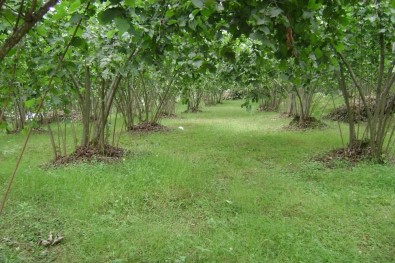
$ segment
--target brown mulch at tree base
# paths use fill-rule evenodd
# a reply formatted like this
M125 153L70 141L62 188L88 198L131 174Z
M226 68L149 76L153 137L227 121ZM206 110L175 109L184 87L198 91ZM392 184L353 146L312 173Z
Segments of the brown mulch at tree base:
M349 147L343 148L335 149L323 155L318 156L313 158L313 160L323 163L329 168L333 168L336 161L346 161L352 164L358 163L358 162L366 160L372 160L372 154L371 149L368 143L363 142L357 144L357 143L352 146L347 146Z
M161 116L161 118L174 119L179 117L175 114L171 113L162 113Z
M36 128L32 128L32 132L34 132L36 134L44 134L48 133L48 129L47 131L46 129L39 127Z
M323 118L329 119L335 121L348 122L348 113L347 109L345 105L339 107L334 109L327 115ZM367 113L363 104L361 100L351 105L352 109L354 113L354 118L356 123L361 122L366 122L368 118ZM393 101L395 94L390 94L386 99L386 104L384 110L385 114L391 114L395 113L395 106L391 102ZM368 105L369 111L373 112L376 106L376 101L375 97L368 96L364 99L366 99Z
M264 105L259 105L259 107L257 109L258 112L278 112L279 108L278 106Z
M316 119L317 118L311 117L305 118L301 123L300 118L299 116L295 116L292 120L289 125L284 128L287 130L304 130L321 128L325 128L327 125L321 121Z
M279 112L279 117L282 118L290 118L295 116L287 112L281 112L280 114Z
M166 127L160 124L156 123L151 123L145 122L147 123L143 123L136 125L132 125L129 129L129 131L134 132L140 133L155 132L161 132L170 130Z
M328 115L324 116L325 119L328 119L333 121L348 122L348 113L347 108L345 105L339 107L332 110ZM363 106L364 105L354 105L352 107L354 114L354 121L355 123L362 122L366 122L367 120L367 115L366 111Z
M75 122L81 121L82 119L82 117L80 113L73 111L70 112L66 114L64 111L58 111L56 115L54 112L51 112L47 113L45 117L41 115L38 120L38 123L41 124L46 124L56 122L57 120L62 121L69 120Z
M54 165L63 165L72 163L85 162L99 161L109 163L115 162L121 160L127 153L127 151L121 148L109 145L105 145L103 149L92 145L85 146L87 147L82 146L78 147L73 153L68 156L61 156L56 159L51 163Z
M183 111L185 112L183 113L197 113L204 112L202 110L194 108L191 109Z

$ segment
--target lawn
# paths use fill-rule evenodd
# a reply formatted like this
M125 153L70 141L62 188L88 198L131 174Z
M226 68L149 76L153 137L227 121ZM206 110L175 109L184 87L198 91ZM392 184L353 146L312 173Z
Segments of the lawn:
M171 129L166 132L143 134L122 133L120 145L132 152L122 162L111 164L96 163L54 168L41 168L51 157L50 141L47 134L34 134L12 188L4 213L0 218L0 262L395 262L395 174L393 165L379 165L365 162L354 166L339 162L331 169L318 162L312 161L312 157L342 146L337 123L328 122L328 128L308 131L291 131L283 128L291 120L274 113L248 112L240 108L241 101L225 101L222 105L203 108L203 112L195 114L181 113L181 106L177 118L164 120L163 124ZM0 135L0 189L3 193L23 142L24 135ZM60 244L47 248L37 245L38 240L47 238L50 232L60 234L65 238Z

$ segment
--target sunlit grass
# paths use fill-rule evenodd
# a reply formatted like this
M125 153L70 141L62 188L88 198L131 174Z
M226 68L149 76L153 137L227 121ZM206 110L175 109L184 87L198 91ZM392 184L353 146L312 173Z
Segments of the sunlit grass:
M282 129L290 120L273 113L258 113L253 109L250 113L241 108L239 101L226 102L222 105L204 108L202 113L182 114L183 106L178 110L178 118L161 122L170 128L169 132L146 134L121 134L121 145L132 152L123 162L110 165L100 163L84 164L53 169L42 169L37 167L51 158L50 142L46 135L34 135L14 184L4 214L0 219L0 262L261 262L391 262L395 257L395 178L392 166L364 163L353 167L341 163L333 169L326 168L321 164L311 161L311 157L342 145L336 123L329 123L326 129L299 132ZM0 185L3 190L23 141L23 135L0 135ZM46 238L50 231L59 232L66 238L60 245L46 249L35 244L41 238Z

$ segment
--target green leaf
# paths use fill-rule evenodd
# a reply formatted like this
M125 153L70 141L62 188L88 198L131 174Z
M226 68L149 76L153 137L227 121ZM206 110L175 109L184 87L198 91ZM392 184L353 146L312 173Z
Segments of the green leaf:
M185 27L187 23L186 19L183 17L182 17L178 19L178 25L181 27Z
M323 55L323 51L322 53L321 49L317 48L314 50L314 53L317 59L320 59Z
M119 7L114 7L116 8L110 8L103 11L98 14L98 18L100 23L103 24L108 24L112 22L116 17L123 17L124 11L125 11L124 9Z
M200 68L202 66L203 62L203 60L195 60L197 61L193 61L192 64L195 68Z
M304 11L303 12L302 18L305 19L309 19L313 17L314 16L314 12Z
M73 13L81 8L81 2L79 1L73 1L69 7L68 10L69 13Z
M125 4L130 7L135 7L136 5L135 4L135 0L125 0Z
M130 26L129 22L125 19L120 17L116 17L115 19L115 23L117 27L118 31L119 29L120 34L122 34L128 31L130 27Z
M378 16L377 18L377 15L372 15L368 17L368 20L373 23L377 20Z
M67 15L67 11L66 11L64 6L62 5L57 5L56 9L56 13L54 14L53 19L58 20L62 19Z
M215 10L211 9L203 9L201 12L201 13L204 17L208 18L213 14ZM200 11L199 9L198 11Z
M115 30L111 30L106 33L107 38L110 38L111 39L117 31Z
M342 43L337 44L339 45L335 45L335 48L337 52L341 52L345 49L345 45Z
M272 17L276 17L283 12L280 8L274 7L272 7L269 12L269 15Z
M15 22L17 17L11 10L7 9L6 9L1 11L1 15L10 23L14 22L14 20Z
M269 21L267 17L263 16L262 17L258 17L256 20L256 24L259 25L265 25L269 23Z
M268 27L265 26L258 28L267 35L270 34L270 29Z
M36 100L34 98L26 101L25 100L25 104L24 102L26 108L28 108L28 109L33 107L35 104Z
M177 24L178 21L174 19L170 20L169 20L167 24L170 25Z
M84 31L80 28L82 27L79 27L76 33L77 38L78 37L81 37L83 32ZM72 26L68 31L70 35L74 35L73 34L75 30L74 26L73 28Z
M315 10L313 11L317 10L321 7L321 3L316 3L316 0L309 0L308 7L309 10Z
M74 37L71 42L71 46L77 47L83 50L86 50L88 46L88 45L85 39L78 37Z
M42 26L38 26L36 29L36 30L39 35L44 37L47 36L47 32L46 28Z
M201 0L192 0L193 5L198 8L201 9L204 7L204 2Z
M266 38L261 34L263 33L258 32L254 32L250 34L249 37L254 40L257 40L262 41Z
M175 12L174 14L174 10L170 9L166 11L165 16L167 19L168 19L174 16Z
M229 47L225 47L221 50L220 54L225 58L231 61L235 61L236 57L236 55L234 51Z
M70 19L70 22L73 24L78 24L80 20L84 18L84 15L76 13L72 15Z
M122 0L110 0L111 4L115 5L119 4Z

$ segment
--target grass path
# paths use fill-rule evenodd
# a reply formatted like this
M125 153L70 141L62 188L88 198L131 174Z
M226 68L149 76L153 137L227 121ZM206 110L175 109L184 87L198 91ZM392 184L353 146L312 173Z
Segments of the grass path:
M395 178L393 166L363 164L353 167L340 163L335 169L327 169L318 163L310 161L310 157L342 145L335 124L329 124L329 129L304 132L292 132L281 129L290 121L274 113L249 113L240 108L240 102L226 102L220 106L206 108L199 114L179 114L179 118L164 121L165 125L171 128L170 132L140 135L122 134L121 144L133 152L122 163L107 165L99 163L93 165L83 164L55 169L44 170L36 166L50 159L49 139L44 135L34 136L12 190L4 216L0 218L0 262L260 262L395 262ZM24 136L18 135L0 135L0 186L3 190ZM60 245L47 249L36 246L36 241L47 236L50 231L61 232L65 239Z

